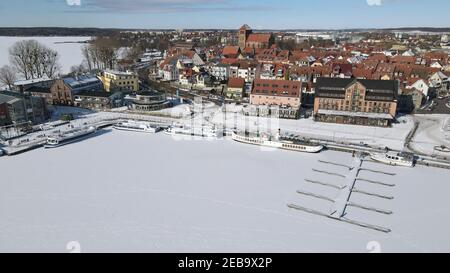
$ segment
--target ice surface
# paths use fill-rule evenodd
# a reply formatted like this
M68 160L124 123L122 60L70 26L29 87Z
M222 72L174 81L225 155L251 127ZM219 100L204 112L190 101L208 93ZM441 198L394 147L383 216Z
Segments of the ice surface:
M332 196L338 194L336 190L306 183L304 178L317 179L339 183L337 179L313 172L312 168L348 173L348 169L324 165L317 160L326 160L350 165L352 158L350 154L328 151L318 154L306 154L279 150L263 151L259 147L237 143L230 140L206 141L177 141L165 134L152 135L117 131L110 131L81 142L50 150L39 149L13 157L0 157L0 251L47 251L66 252L66 244L71 241L79 241L83 252L110 251L175 252L216 252L220 251L243 252L297 252L320 251L368 252L366 245L372 241L379 241L384 252L411 251L450 251L450 217L448 171L420 166L413 168L399 168L364 162L363 166L397 173L393 178L367 172L360 176L396 184L394 188L370 187L364 189L392 194L395 200L385 200L354 194L355 202L394 211L394 215L383 215L355 208L348 209L349 218L390 228L393 232L386 234L286 208L288 203L299 204L325 211L331 205L325 201L298 195L296 191L302 189Z

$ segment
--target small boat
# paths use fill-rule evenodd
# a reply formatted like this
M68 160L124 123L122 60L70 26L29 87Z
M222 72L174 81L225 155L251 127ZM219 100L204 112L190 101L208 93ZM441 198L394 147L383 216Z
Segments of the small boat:
M140 132L147 133L156 133L162 130L161 129L161 128L157 126L151 125L147 123L143 122L128 121L126 122L120 122L113 126L113 128L117 130L128 131Z
M401 153L395 152L388 152L384 153L374 153L370 154L371 159L378 162L389 165L398 166L410 167L414 167L414 155L408 153L400 152Z
M233 131L232 135L232 139L238 142L255 145L268 147L287 150L300 152L313 153L317 153L321 151L325 148L323 145L313 143L305 141L293 141L281 140L278 133L275 137L268 135L262 135L250 136L249 134L241 135Z
M89 127L76 128L65 132L63 132L58 135L50 136L48 137L45 145L43 146L46 148L54 148L62 146L71 143L75 142L88 137L92 134L96 132L97 130L95 127L91 126Z

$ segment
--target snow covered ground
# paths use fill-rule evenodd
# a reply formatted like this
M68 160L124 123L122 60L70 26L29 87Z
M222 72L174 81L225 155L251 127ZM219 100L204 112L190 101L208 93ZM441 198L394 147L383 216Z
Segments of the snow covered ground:
M425 153L434 154L432 153L441 154L433 149L437 146L443 146L450 147L450 115L442 115L415 115L415 119L420 122L420 125L415 136L412 141L412 146L419 151Z
M86 44L82 43L76 43L87 41L91 39L90 37L10 37L0 36L0 68L4 65L10 64L9 59L9 48L16 42L22 40L35 40L55 50L59 53L59 64L61 65L62 73L66 73L70 72L70 68L75 65L79 65L82 63L83 59L81 51L81 47ZM72 43L65 43L70 42Z
M300 195L295 192L301 189L336 197L336 190L306 183L304 178L325 180L331 183L340 183L340 179L313 172L313 168L347 174L349 169L321 164L318 159L348 164L353 160L350 154L328 151L318 154L306 154L284 151L264 151L259 148L226 140L210 141L177 141L165 134L154 135L114 131L108 131L85 141L51 150L38 149L18 156L0 158L0 251L67 252L66 245L72 241L80 242L82 252L113 251L131 251L154 252L162 251L201 252L229 251L234 252L323 252L342 251L369 252L367 245L379 245L382 252L395 252L450 251L450 217L448 171L418 166L414 168L397 168L366 162L362 166L397 173L393 177L367 172L360 174L365 178L397 184L391 188L362 184L356 184L360 189L394 196L392 201L354 193L352 201L394 211L392 215L384 215L351 207L348 213L349 218L390 228L392 232L387 234L288 209L287 204L291 203L327 210L329 203Z

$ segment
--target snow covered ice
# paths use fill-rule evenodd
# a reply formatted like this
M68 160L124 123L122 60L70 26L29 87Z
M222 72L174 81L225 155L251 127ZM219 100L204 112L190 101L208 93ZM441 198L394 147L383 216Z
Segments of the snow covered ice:
M318 154L306 154L279 150L263 151L259 147L237 143L230 140L204 141L177 141L164 134L152 135L108 130L104 133L81 142L50 150L39 149L13 157L0 157L0 170L2 177L0 184L0 252L44 251L67 252L66 245L70 242L79 242L83 252L117 251L160 252L311 252L367 252L371 242L379 242L382 252L419 252L450 251L450 239L447 235L450 225L448 198L449 187L447 170L422 167L410 168L398 168L366 162L362 166L397 173L395 177L385 177L375 173L363 173L364 178L396 184L392 189L366 184L357 185L360 189L394 196L392 201L355 194L352 201L394 211L390 216L351 207L348 212L352 219L391 228L393 232L386 234L290 209L286 205L290 203L326 210L329 205L319 200L302 196L295 192L300 189L318 192L336 198L336 190L304 182L308 178L332 183L332 177L313 172L313 168L344 173L349 171L337 166L323 166L318 159L351 165L353 160L351 154L328 151Z

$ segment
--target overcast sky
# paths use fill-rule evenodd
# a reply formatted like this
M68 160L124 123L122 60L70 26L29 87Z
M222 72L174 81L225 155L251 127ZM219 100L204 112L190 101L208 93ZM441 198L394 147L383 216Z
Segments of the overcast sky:
M0 26L30 26L93 27L137 28L236 28L245 23L256 29L261 28L283 29L296 28L308 29L315 28L339 29L344 28L378 28L401 27L450 27L450 0L291 0L148 0L1 0L0 5Z

